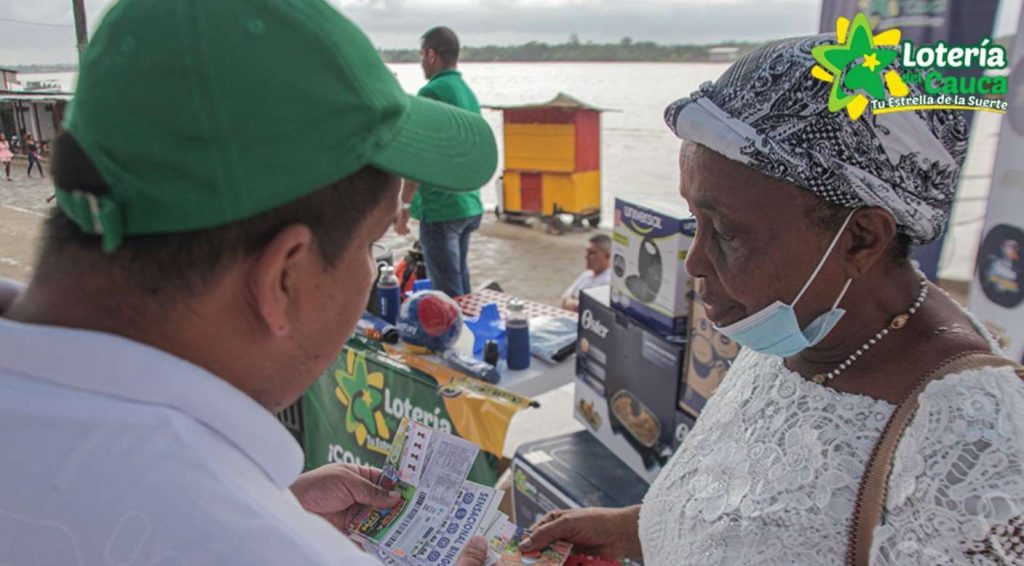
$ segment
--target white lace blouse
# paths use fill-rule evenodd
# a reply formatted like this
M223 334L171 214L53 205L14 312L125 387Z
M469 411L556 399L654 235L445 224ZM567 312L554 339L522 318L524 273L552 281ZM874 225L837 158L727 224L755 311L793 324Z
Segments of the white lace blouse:
M717 564L843 564L855 497L868 457L894 407L888 403L819 386L788 370L779 357L743 352L681 447L652 485L641 508L639 525L645 565ZM937 564L1024 564L1024 523L1024 382L1008 368L988 368L945 377L929 385L920 397L920 408L898 446L890 482L883 524L875 529L871 563L876 565Z

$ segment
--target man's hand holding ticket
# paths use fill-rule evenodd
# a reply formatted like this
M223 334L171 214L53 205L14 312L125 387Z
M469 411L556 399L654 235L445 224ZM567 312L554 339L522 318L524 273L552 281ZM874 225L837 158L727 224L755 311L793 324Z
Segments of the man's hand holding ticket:
M474 536L482 536L488 540L488 565L540 564L559 566L568 555L572 545L559 543L525 559L517 549L521 533L497 507L504 492L466 480L479 448L468 441L427 427L404 418L399 426L381 474L381 485L400 494L400 503L389 509L365 509L357 515L351 526L352 538L362 544L367 551L376 553L388 564L419 566L454 566L460 554Z

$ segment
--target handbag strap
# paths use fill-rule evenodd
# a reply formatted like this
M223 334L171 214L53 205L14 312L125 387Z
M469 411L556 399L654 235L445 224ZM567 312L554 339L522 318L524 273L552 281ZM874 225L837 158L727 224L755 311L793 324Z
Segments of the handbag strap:
M1019 377L1024 378L1024 367L1005 357L982 351L970 351L955 355L947 359L917 382L913 389L898 403L875 445L859 487L848 543L846 565L851 566L868 566L874 529L882 520L889 478L895 453L902 435L918 409L918 398L930 382L951 374L986 367L1014 367Z

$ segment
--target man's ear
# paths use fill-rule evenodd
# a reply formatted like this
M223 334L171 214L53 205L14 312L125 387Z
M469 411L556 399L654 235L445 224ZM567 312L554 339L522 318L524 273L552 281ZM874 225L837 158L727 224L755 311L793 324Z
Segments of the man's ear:
M284 336L290 331L291 315L298 298L297 294L305 283L310 269L319 267L309 263L316 260L312 233L306 225L294 224L281 229L269 243L263 247L251 265L247 278L247 286L257 320L274 336Z
M889 253L897 232L895 220L889 212L879 207L870 207L858 210L850 220L848 230L852 237L851 243L846 249L844 255L846 259L850 277L856 277L862 275L870 270L875 264Z

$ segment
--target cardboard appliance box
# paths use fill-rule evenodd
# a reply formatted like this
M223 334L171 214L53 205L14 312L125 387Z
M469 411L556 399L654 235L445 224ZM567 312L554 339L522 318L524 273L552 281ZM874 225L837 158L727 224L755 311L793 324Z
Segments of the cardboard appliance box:
M525 444L518 449L512 463L512 493L513 519L518 526L529 527L550 510L596 506L611 507L626 507L640 503L648 488L648 484L617 459L592 436L582 430L574 433Z
M652 481L694 425L695 418L679 409L678 402L682 395L685 344L669 340L609 305L609 287L598 287L581 292L580 318L574 410L575 416L601 443L645 480Z
M614 217L611 295L612 305L664 335L685 336L689 303L689 278L684 266L687 252L696 233L696 222L684 208L660 205L653 207L629 200L616 199Z

